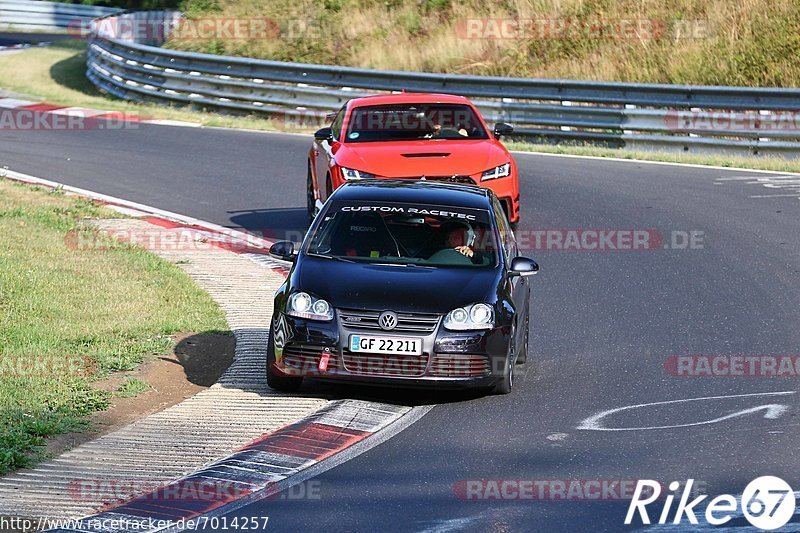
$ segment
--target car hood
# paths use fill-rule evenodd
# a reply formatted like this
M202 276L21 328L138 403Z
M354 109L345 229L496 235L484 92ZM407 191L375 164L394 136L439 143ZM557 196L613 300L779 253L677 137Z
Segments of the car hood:
M401 142L381 142L345 143L341 145L335 156L336 163L341 166L375 174L382 177L393 178L416 177L424 175L429 176L473 175L506 163L510 160L510 156L502 146L493 139L480 140L428 140Z
M292 273L290 290L294 291L301 290L327 300L334 308L346 308L411 312L445 313L457 307L478 302L492 302L496 297L501 268L473 269L412 267L402 266L391 266L349 263L303 256Z

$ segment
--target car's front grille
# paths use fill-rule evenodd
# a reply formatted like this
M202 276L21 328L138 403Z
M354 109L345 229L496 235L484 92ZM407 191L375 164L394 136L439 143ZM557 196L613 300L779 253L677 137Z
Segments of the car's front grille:
M383 376L404 376L411 377L423 375L427 366L428 356L424 354L419 356L405 355L387 355L354 353L344 349L342 358L345 370L353 374Z
M319 368L319 363L323 352L323 348L318 346L300 345L292 344L284 347L283 354L283 362L286 367L299 371L303 374L314 373L320 373ZM327 372L333 372L339 370L339 360L336 353L331 353L328 363Z
M431 364L428 374L433 377L480 377L489 374L491 368L488 357L481 355L459 354L440 354L435 355Z
M435 331L441 315L428 313L397 313L398 322L395 328L388 331L391 333L397 333L427 335ZM372 330L383 331L379 324L379 317L383 311L344 309L339 309L338 313L342 324L345 328L355 330Z
M471 177L464 175L451 175L449 176L424 176L425 181L445 182L456 183L471 185L476 185L476 183ZM403 178L397 178L399 179L418 180L422 179L422 176L411 176Z

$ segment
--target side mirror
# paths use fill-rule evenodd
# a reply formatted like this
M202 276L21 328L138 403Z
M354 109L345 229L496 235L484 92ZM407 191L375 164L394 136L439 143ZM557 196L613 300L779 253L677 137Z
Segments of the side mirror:
M499 139L502 135L508 135L512 134L514 130L513 126L506 123L496 123L494 127L493 133L495 138Z
M275 243L270 247L269 254L274 258L281 260L292 262L297 258L294 251L294 244L289 241L280 241Z
M534 260L524 257L515 257L511 262L510 270L509 274L515 276L520 276L525 277L535 275L539 270L539 265Z
M332 138L332 129L329 127L325 127L315 131L314 136L315 140L326 141L324 140L330 141Z

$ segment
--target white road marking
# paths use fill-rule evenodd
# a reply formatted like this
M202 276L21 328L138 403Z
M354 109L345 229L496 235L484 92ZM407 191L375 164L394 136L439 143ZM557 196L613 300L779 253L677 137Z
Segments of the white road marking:
M773 170L750 169L738 167L730 167L672 162L654 161L639 159L635 159L608 157L567 154L557 154L533 151L528 151L510 150L512 154L571 158L621 162L656 165L677 166L690 168L707 169L766 174L774 174L777 172ZM800 176L800 173L788 172L781 172L781 174Z
M792 181L790 182L779 182L775 183L765 182L755 182L752 184L759 184L767 188L796 188L800 187L800 181Z
M42 102L10 98L0 98L0 108L4 108L11 109L33 105L39 104Z
M20 173L12 170L0 168L0 178L4 177L13 180L35 185L43 186L47 188L56 188L68 194L72 194L89 198L110 204L156 216L170 220L224 234L230 237L235 237L267 249L271 246L273 242L245 232L224 227L220 225L200 220L195 218L146 205L99 193Z
M623 431L668 429L712 424L763 410L765 410L764 418L775 419L782 415L789 407L782 404L767 404L746 409L710 420L683 424L660 426L650 426L627 428L609 428L604 426L602 422L607 416L620 412L646 407L662 405L678 404L698 401L765 396L785 396L794 394L798 391L783 391L781 392L773 392L704 397L656 402L639 404L612 409L600 412L585 419L577 426L577 430L610 431Z
M191 122L175 120L163 119L149 119L140 121L140 123L158 125L178 127L187 127L198 128L202 127L202 124L198 122Z
M732 176L730 177L720 177L715 179L715 181L753 181L755 176ZM797 175L774 174L776 175L755 178L757 180L780 179L797 179Z
M768 189L789 190L796 190L796 193L782 194L756 195L750 195L749 198L794 197L800 199L800 176L793 174L776 175L764 176L753 179L753 177L735 176L730 177L718 178L713 183L719 185L726 181L738 181L743 182L748 185L759 185Z
M56 109L48 112L51 114L89 118L110 113L112 111L105 110L101 110L79 107L64 107L66 108Z

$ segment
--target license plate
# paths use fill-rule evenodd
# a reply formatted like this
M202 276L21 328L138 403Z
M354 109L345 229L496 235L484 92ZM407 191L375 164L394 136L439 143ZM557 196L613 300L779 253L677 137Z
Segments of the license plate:
M370 353L392 355L422 355L422 339L418 338L411 338L389 337L361 335L351 335L349 346L351 352Z

